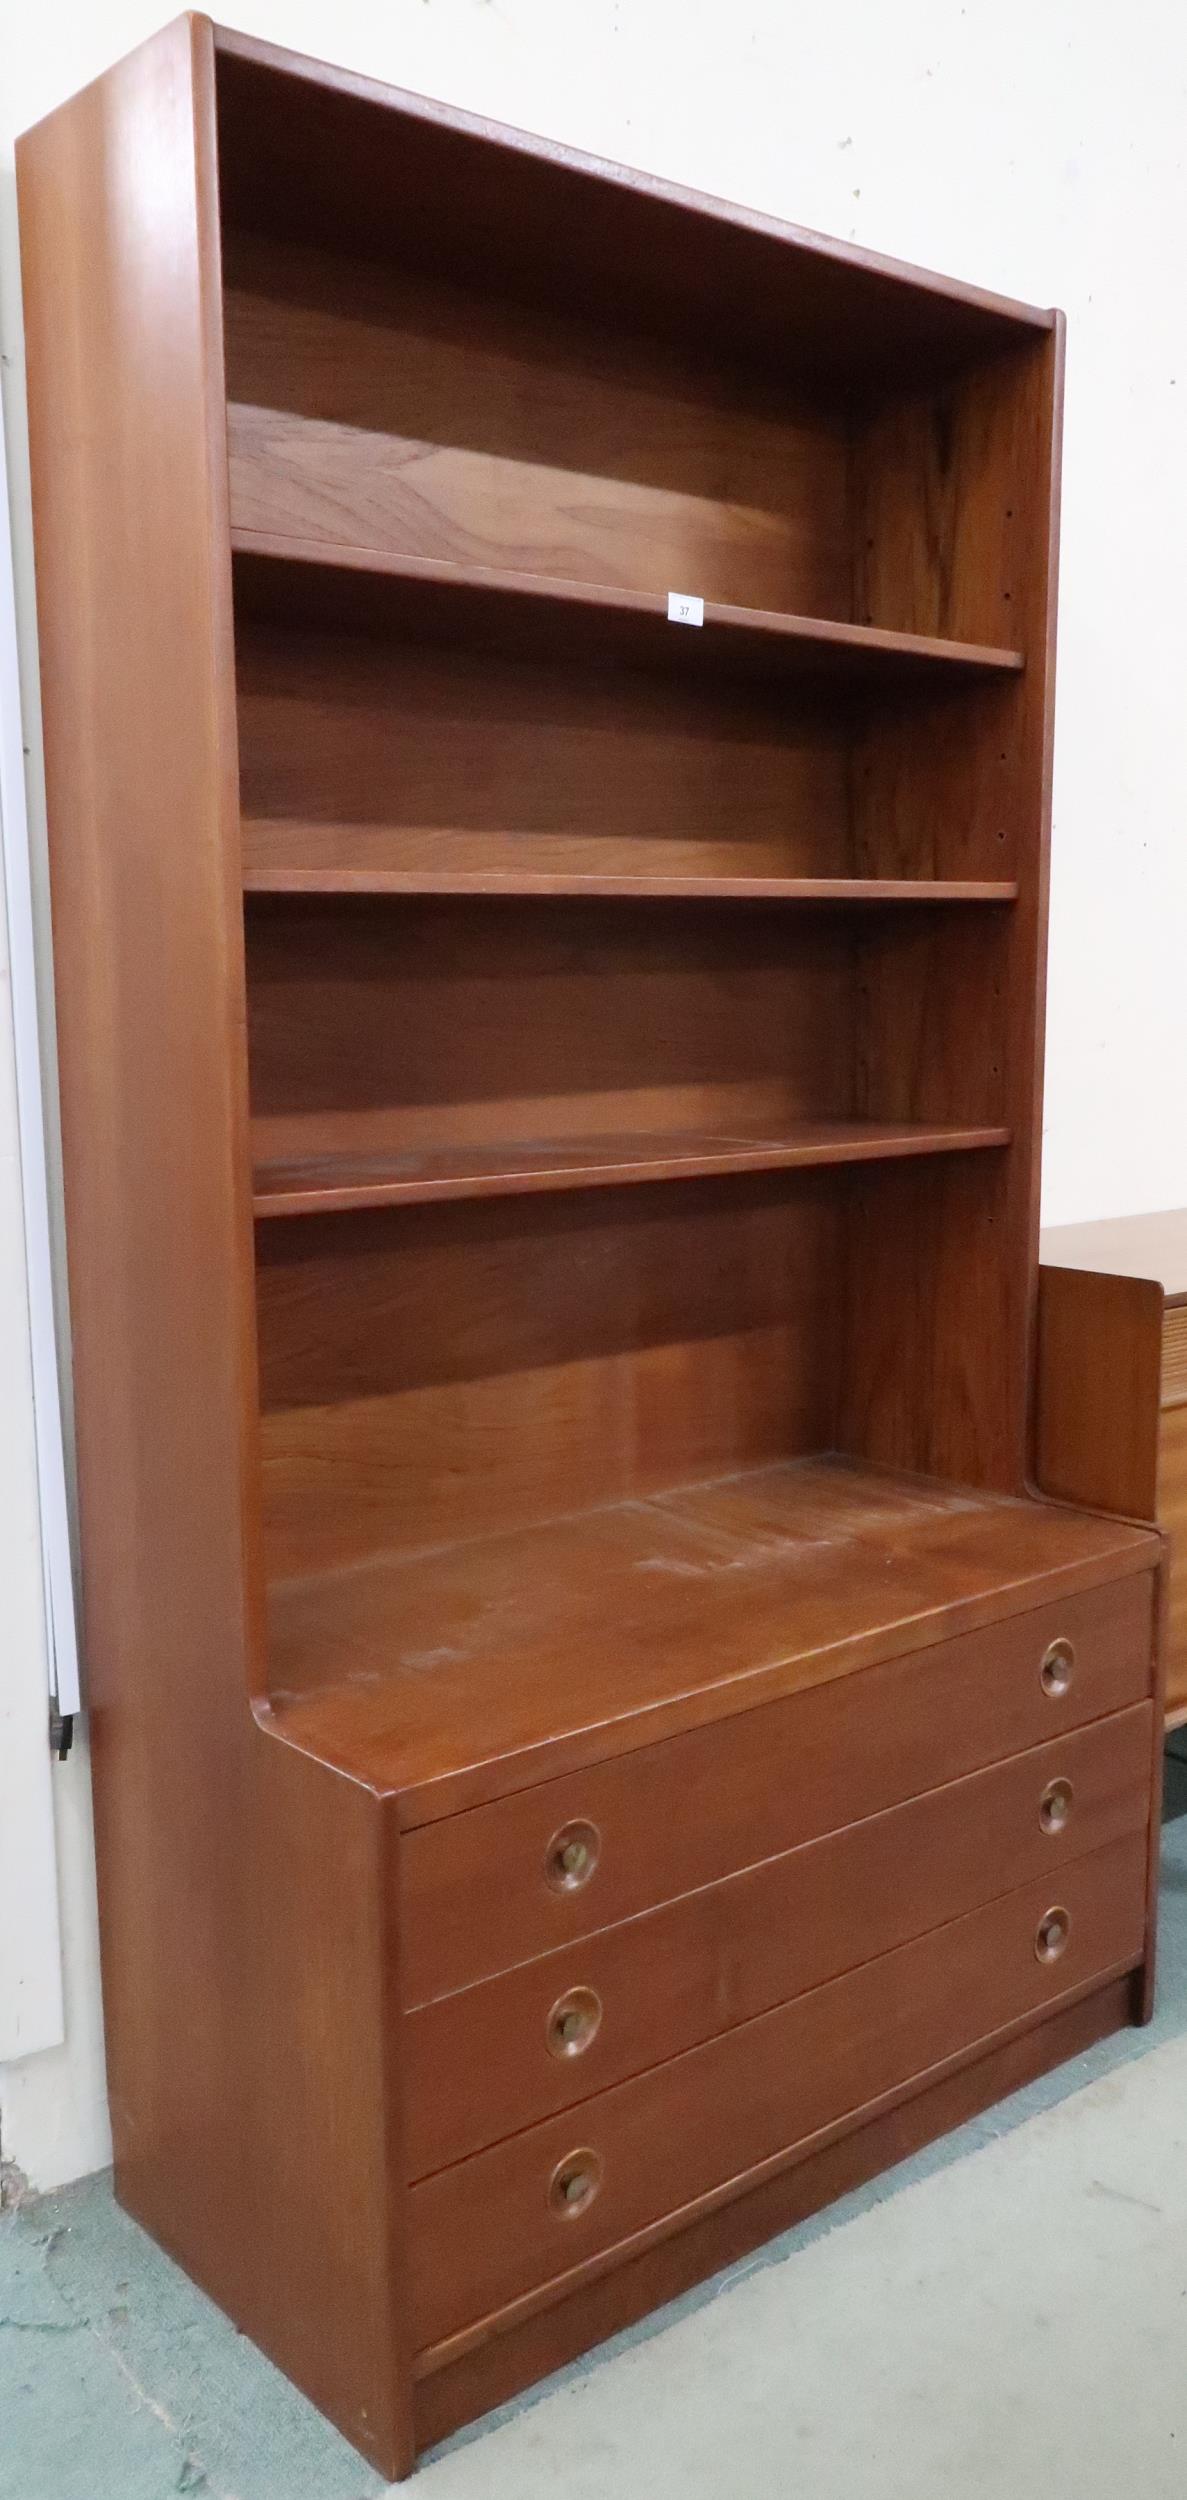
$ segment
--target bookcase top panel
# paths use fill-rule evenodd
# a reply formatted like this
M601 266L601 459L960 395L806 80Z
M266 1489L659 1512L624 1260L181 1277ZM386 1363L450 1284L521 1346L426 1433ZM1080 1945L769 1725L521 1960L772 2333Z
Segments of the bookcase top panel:
M553 295L688 343L742 356L826 385L861 388L937 380L971 362L1043 338L1059 317L559 145L216 26L223 222L381 258L390 235L421 264L487 281L500 277L517 293Z

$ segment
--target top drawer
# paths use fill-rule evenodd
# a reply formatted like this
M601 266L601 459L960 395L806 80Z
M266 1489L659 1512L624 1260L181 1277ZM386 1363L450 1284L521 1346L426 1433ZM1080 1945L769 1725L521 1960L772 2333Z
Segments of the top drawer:
M1080 1594L890 1662L860 1671L416 1830L400 1841L403 1997L410 2007L469 1984L1144 1698L1152 1684L1153 1579L1144 1573Z

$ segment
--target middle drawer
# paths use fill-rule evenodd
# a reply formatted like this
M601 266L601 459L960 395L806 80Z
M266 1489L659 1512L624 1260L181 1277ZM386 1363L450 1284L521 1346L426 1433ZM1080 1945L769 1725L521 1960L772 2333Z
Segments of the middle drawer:
M414 2181L822 1983L1144 1824L1148 1815L1152 1706L1142 1704L732 1876L406 2014L408 2176Z

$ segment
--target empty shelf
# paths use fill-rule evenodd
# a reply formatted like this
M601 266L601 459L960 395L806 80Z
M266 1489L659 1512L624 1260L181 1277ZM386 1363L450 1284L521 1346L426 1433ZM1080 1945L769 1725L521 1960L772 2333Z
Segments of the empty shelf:
M240 599L246 606L290 621L302 611L338 624L384 624L407 630L434 626L511 649L542 638L549 649L582 648L587 654L786 677L821 679L839 685L1007 676L1023 669L1023 655L1017 650L894 631L866 624L705 601L703 626L671 624L665 594L481 566L467 566L364 546L264 532L239 526L232 531Z
M1009 1143L1010 1130L999 1126L820 1119L801 1123L774 1137L681 1132L604 1136L367 1154L341 1152L256 1163L253 1206L258 1217L292 1216L434 1200L473 1198L778 1170L1001 1147Z
M1005 880L822 878L758 875L656 875L478 870L459 871L338 866L255 866L244 871L244 891L259 894L431 895L463 897L578 897L634 899L772 901L813 904L1004 903L1017 899L1017 883ZM251 824L245 820L245 847L250 847Z

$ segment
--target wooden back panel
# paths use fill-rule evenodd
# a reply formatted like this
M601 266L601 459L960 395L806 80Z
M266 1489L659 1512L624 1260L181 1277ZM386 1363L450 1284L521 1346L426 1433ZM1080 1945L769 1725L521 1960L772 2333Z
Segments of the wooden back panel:
M843 875L850 869L849 722L819 702L797 705L793 694L628 670L508 657L453 637L449 649L404 635L321 632L259 620L247 611L238 620L238 684L245 869L327 870L660 875ZM1005 874L995 845L986 874Z
M320 873L529 873L1011 879L1024 829L1012 685L846 701L770 686L564 659L518 656L438 630L335 630L255 612L245 587L236 624L244 870Z
M771 905L708 911L702 901L324 896L250 898L248 913L249 1030L254 1145L261 1160L604 1135L704 1131L724 1139L774 1133L812 1117L1004 1123L1010 1099L1005 989L1010 931L1009 909L848 910L835 903L790 912Z
M272 1574L281 1577L450 1542L831 1446L837 1381L842 1175L803 1173L790 1186L766 1181L709 1182L317 1219L259 1227L259 1296L266 1536Z
M556 305L541 309L401 266L398 255L384 265L229 233L226 298L232 521L241 528L639 589L685 588L743 605L846 617L853 588L848 541L848 430L845 420L750 372L593 324Z
M585 1136L703 1130L726 1136L778 1132L798 1118L848 1112L853 1094L851 1011L854 941L845 915L830 912L797 919L755 908L714 916L699 905L435 900L261 898L249 912L250 1038L254 1135L261 1158Z

